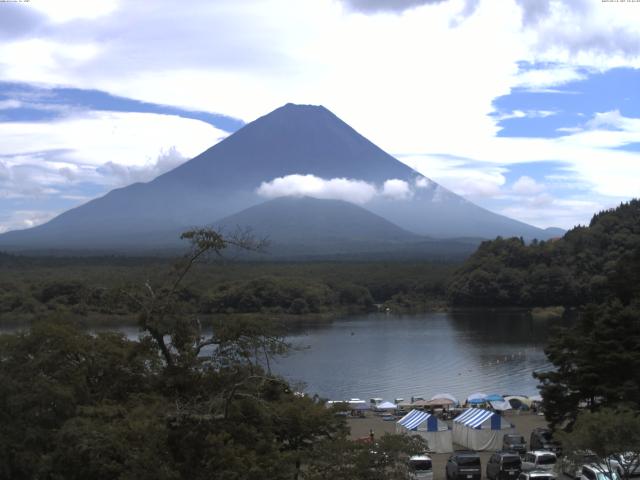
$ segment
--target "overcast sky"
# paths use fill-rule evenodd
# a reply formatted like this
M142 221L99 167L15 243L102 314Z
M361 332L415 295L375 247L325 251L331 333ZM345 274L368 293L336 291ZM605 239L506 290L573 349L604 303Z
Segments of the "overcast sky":
M231 0L151 1L87 0L35 0L0 4L0 231L36 225L67 209L134 181L147 181L203 151L246 123L288 102L322 104L376 144L431 179L489 209L541 227L586 224L594 212L640 195L640 3L591 0Z

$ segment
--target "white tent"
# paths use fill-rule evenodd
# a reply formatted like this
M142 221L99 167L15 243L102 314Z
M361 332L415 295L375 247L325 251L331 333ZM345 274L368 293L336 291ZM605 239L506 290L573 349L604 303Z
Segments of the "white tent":
M379 411L384 410L395 410L397 407L397 405L393 403L387 401L385 402L379 403L379 404L375 406L375 410Z
M412 410L396 423L396 433L406 433L417 434L424 438L427 442L429 449L437 453L449 453L453 451L452 440L452 433L447 424L439 420L436 416L420 410Z
M472 408L466 410L453 420L453 441L458 444L464 447L479 451L484 450L498 450L502 448L503 434L515 433L514 426L497 413L482 409L476 408Z
M508 401L504 400L502 401L491 401L489 402L492 408L497 411L503 411L510 410L512 409L511 405Z

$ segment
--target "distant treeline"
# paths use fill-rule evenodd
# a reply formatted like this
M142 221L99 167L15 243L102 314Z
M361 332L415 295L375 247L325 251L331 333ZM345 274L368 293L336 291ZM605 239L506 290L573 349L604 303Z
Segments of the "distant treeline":
M599 303L611 295L613 289L618 289L616 278L625 278L624 271L640 253L640 200L633 200L614 209L595 214L588 227L577 227L567 232L563 238L544 242L535 241L527 246L522 239L513 238L509 239L499 238L493 241L483 242L475 253L453 275L448 290L448 298L453 305L466 306L548 306L552 305L579 306L588 303ZM628 285L632 289L638 286Z
M339 262L319 263L253 263L228 261L203 264L193 271L180 291L181 310L194 314L217 314L328 315L373 311L379 308L390 308L395 311L417 311L444 305L448 278L457 265L398 262L360 263ZM171 262L161 259L140 259L113 257L63 259L58 257L18 257L0 254L0 267L4 271L0 283L0 323L24 323L49 314L75 315L90 323L109 323L115 320L129 321L138 309L127 294L133 288L149 282L152 287L161 283L171 268Z

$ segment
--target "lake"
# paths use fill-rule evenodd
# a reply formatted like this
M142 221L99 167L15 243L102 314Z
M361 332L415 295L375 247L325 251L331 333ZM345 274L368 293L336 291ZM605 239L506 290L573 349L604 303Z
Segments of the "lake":
M428 313L417 315L376 314L351 317L329 323L308 325L302 330L290 335L289 339L299 350L277 362L276 370L292 382L305 382L305 392L336 400L357 397L364 399L379 397L389 400L400 397L422 396L428 398L437 393L448 392L463 400L471 392L532 395L538 393L532 372L550 369L543 350L550 334L551 327L561 322L533 320L526 312L476 310L462 312Z
M504 394L538 394L532 372L550 369L543 351L554 324L566 325L567 321L551 321L533 320L527 312L506 310L468 310L444 313L427 313L415 315L377 314L353 316L328 322L293 324L287 340L297 348L291 354L274 362L273 369L295 384L303 381L304 386L297 387L312 395L316 393L324 398L338 400L356 397L364 399L378 396L390 401L400 396L407 401L412 395L429 398L436 393L448 392L461 399L476 391ZM135 339L139 334L138 328L121 326L116 329Z

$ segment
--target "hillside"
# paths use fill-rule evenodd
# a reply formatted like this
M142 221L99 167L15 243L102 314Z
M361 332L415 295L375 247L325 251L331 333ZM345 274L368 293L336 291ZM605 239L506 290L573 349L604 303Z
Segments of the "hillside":
M617 209L600 212L593 217L588 227L576 227L556 241L537 242L527 245L519 239L499 239L482 243L479 248L454 275L449 287L450 300L454 305L477 306L538 306L557 305L574 306L601 301L611 294L611 289L621 287L615 285L615 280L640 253L640 199L621 204Z

